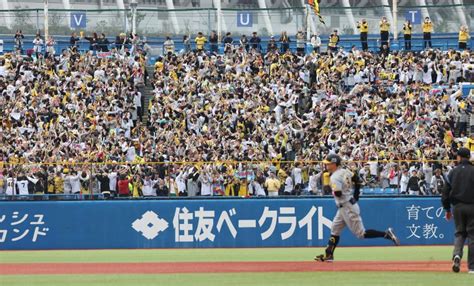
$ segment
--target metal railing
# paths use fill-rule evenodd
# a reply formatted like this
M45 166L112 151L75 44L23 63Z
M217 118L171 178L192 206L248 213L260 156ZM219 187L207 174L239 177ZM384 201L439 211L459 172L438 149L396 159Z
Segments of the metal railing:
M432 36L432 47L439 50L458 49L458 33L443 33ZM148 53L151 57L166 54L163 44L166 39L163 37L148 37L146 42L149 48ZM362 50L361 42L357 36L350 36L346 35L341 37L339 46L348 51L354 46ZM54 47L56 55L60 54L62 50L70 48L69 37L65 36L58 36L54 38L56 43ZM0 39L4 40L4 52L11 52L16 50L15 41L12 35L0 35ZM424 42L422 34L413 34L412 42L411 51L420 51L424 49ZM380 48L380 40L378 35L373 34L368 37L368 46L370 51L377 52ZM33 48L33 36L26 36L23 40L22 53L26 53L27 50ZM182 37L173 37L176 53L184 52L185 48ZM391 50L404 50L405 43L402 37L396 42L391 36ZM82 38L77 44L78 51L85 52L90 50L90 45L88 41ZM262 37L259 47L261 52L268 52L269 37ZM327 51L328 38L322 34L320 52ZM107 37L110 44L103 46L110 50L116 48L115 37ZM295 35L289 35L291 41L289 45L290 50L294 52L296 51ZM467 44L468 49L474 47L474 33L471 33L471 38ZM313 47L308 43L305 43L306 54L312 53ZM218 44L218 53L224 53L224 44ZM193 50L197 47L193 38L191 38L191 49ZM239 46L238 38L234 37L234 46ZM281 43L277 41L277 46L279 50L283 49ZM204 47L209 52L210 46L208 42ZM132 45L124 45L130 49ZM104 47L98 45L99 50ZM145 45L138 45L143 49ZM47 47L43 47L44 52Z
M222 9L221 15L222 23L222 33L229 32L236 34L249 34L255 30L264 36L278 35L282 30L294 35L299 29L305 29L308 22L315 31L321 34L328 34L334 29L338 29L341 34L357 34L356 21L365 18L369 24L369 33L379 33L379 21L382 16L387 16L389 21L393 21L391 7L379 5L366 7L321 7L321 12L326 24L321 24L313 12L304 7L257 9ZM137 12L137 32L142 35L173 35L194 34L200 31L207 35L213 30L217 30L217 22L218 14L216 9L210 8L177 9L173 10L163 9L145 9L138 7ZM131 31L131 10L125 9L79 10L49 9L48 15L49 31L51 35L67 35L73 31L102 32L109 34L116 34L126 31ZM422 17L429 16L433 22L435 33L448 32L458 32L460 25L467 25L472 30L474 26L474 4L464 4L460 5L404 6L398 7L397 26L397 31L401 31L404 20L413 12L419 13ZM44 29L44 14L42 9L14 9L0 11L0 34L10 34L21 28L25 34L33 34ZM414 28L414 32L421 32L421 26L417 24ZM310 11L308 19L306 11Z
M134 199L184 198L195 197L253 197L268 196L275 190L279 196L288 197L303 196L327 196L332 194L327 187L329 183L329 175L321 161L274 161L265 161L176 162L95 162L17 163L0 163L0 200L60 200ZM362 187L362 195L371 196L439 195L447 173L455 163L450 160L379 160L375 161L346 161L343 166L358 173ZM438 171L441 177L440 182L433 178Z

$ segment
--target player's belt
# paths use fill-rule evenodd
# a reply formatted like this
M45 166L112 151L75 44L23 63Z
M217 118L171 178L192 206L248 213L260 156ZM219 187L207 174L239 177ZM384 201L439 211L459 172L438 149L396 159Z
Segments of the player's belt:
M344 203L337 205L339 208L342 208L344 205L345 204L349 202L350 203L353 205L358 201L354 200L356 199L352 197L350 200Z

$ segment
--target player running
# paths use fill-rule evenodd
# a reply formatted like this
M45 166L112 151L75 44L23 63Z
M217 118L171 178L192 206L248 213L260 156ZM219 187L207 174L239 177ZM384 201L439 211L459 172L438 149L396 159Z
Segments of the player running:
M392 228L388 228L385 232L371 229L365 230L360 213L360 209L357 202L359 198L360 190L360 183L357 175L348 170L341 167L341 158L337 155L331 154L323 162L330 173L330 187L335 199L338 210L333 220L331 231L331 236L324 254L318 255L314 259L321 262L326 261L330 262L334 260L334 251L338 244L342 230L347 226L353 234L355 234L359 239L368 238L384 238L393 241L396 246L401 245ZM354 193L351 192L354 187Z

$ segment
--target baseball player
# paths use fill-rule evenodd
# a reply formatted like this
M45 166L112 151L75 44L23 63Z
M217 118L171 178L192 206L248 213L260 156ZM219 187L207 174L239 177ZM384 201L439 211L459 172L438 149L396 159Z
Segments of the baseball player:
M322 262L326 261L330 262L334 260L334 251L338 244L342 230L347 226L359 239L368 238L384 238L393 241L395 245L399 246L399 241L394 233L392 228L388 228L385 232L371 229L365 230L360 213L360 209L357 203L360 192L360 183L357 175L348 170L341 167L341 158L337 155L331 154L323 162L330 173L330 187L336 203L338 210L332 224L331 232L331 236L324 254L316 256L314 259ZM351 192L354 187L354 193Z

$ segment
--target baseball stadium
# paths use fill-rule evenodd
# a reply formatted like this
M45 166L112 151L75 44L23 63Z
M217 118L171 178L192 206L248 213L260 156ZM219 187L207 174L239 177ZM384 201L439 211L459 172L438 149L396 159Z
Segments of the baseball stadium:
M0 0L0 285L98 285L273 285L474 285L474 38L474 1L466 0L28 0Z

